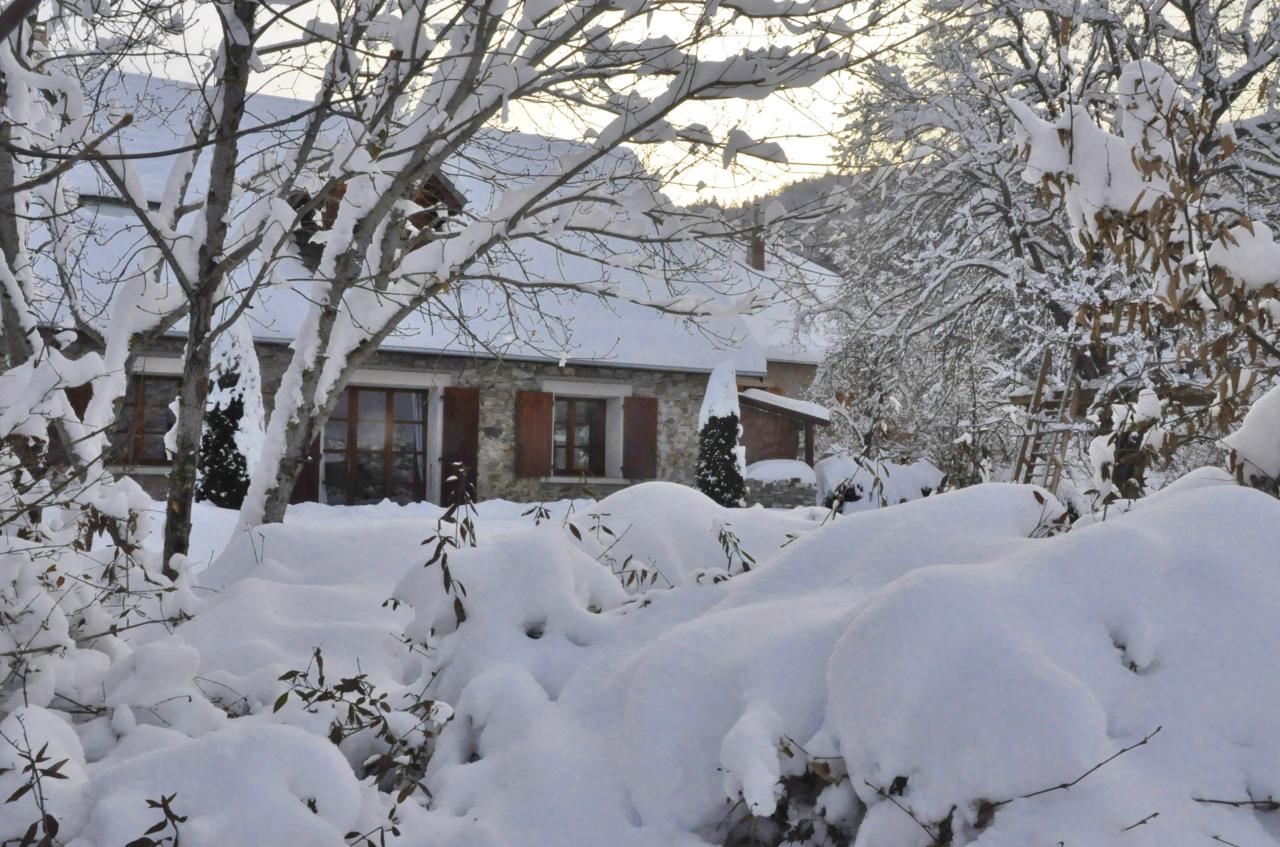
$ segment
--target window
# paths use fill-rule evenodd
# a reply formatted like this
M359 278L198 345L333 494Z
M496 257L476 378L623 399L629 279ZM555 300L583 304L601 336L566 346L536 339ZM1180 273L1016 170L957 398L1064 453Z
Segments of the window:
M379 502L386 498L399 503L420 501L426 498L426 422L427 392L419 390L373 388L347 388L339 399L326 425L322 442L323 462L322 470L325 503L354 505Z
M605 399L587 398L555 397L553 409L553 470L556 475L574 475L605 476L605 431L606 403Z
M146 375L133 375L121 406L112 440L112 462L124 466L160 466L169 464L164 444L164 436L174 424L175 418L169 407L178 395L180 381L178 377Z

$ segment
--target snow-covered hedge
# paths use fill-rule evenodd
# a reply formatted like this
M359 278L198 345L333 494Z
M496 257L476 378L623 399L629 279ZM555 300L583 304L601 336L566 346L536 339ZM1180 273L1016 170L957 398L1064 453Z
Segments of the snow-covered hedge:
M819 461L815 467L819 500L830 505L838 497L842 504L842 511L847 513L897 504L920 498L935 492L941 487L945 474L929 461L922 459L908 465L845 454L837 454Z
M480 543L449 551L452 591L420 542L435 531L433 507L301 510L285 524L242 535L201 577L203 601L176 631L122 636L93 714L78 714L63 701L11 712L0 729L65 762L45 797L67 843L119 847L166 817L146 802L169 797L183 845L344 844L355 831L410 847L769 844L923 847L931 843L1143 845L1274 842L1266 799L1280 794L1280 688L1267 672L1280 648L1280 571L1275 566L1280 502L1217 477L1172 486L1102 523L1056 533L1063 506L1034 486L984 485L825 521L818 515L721 508L690 489L659 483L636 486L589 508L557 503L542 515L513 504L482 504L475 522ZM421 783L396 810L397 839L388 828L395 798L371 767L389 748L387 736L365 728L330 740L349 715L343 702L305 701L303 687L339 691L348 679L362 679L392 731L424 754L404 778ZM617 561L656 562L675 585L625 586ZM19 837L36 810L25 798L4 808L4 837ZM724 529L751 555L750 567L725 567ZM458 584L464 585L465 619L453 613ZM429 722L414 707L432 702Z

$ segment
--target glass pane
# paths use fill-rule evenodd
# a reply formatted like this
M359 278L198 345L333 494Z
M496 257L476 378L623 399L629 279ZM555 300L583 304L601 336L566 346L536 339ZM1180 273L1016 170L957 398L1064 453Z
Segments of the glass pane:
M358 452L352 473L354 484L354 504L381 502L385 497L384 472L384 452L380 451Z
M402 392L395 392L393 397L394 415L397 420L409 422L421 422L424 418L424 395L418 392Z
M143 427L145 431L154 433L156 432L163 433L172 427L175 417L167 407L149 408L145 411Z
M345 454L326 454L324 461L323 474L325 494L325 500L328 504L341 505L346 503L347 471L347 464Z
M558 445L563 445L567 443L567 427L562 423L555 427L553 438L553 442Z
M590 464L589 451L584 448L575 448L574 453L574 470L581 471L585 471L589 470Z
M567 456L566 447L555 447L555 451L554 465L556 469L566 469L567 465Z
M144 406L147 410L162 409L167 409L168 405L177 397L178 385L176 381L147 378L143 380L144 394Z
M423 452L425 445L423 435L423 428L420 424L408 423L398 423L393 425L393 448L398 452Z
M163 439L163 433L144 435L139 441L139 448L137 453L134 457L135 461L162 462L166 459L166 454Z
M597 420L597 416L604 401L588 399L581 399L576 402L577 406L576 411L576 423L584 423L588 424L593 423Z
M585 447L590 444L591 432L591 427L586 424L578 424L575 428L575 446Z
M346 448L347 442L347 432L348 422L344 420L335 420L331 419L326 423L323 443L326 450L342 450Z
M332 412L330 416L330 420L346 420L348 416L349 402L348 390L344 389L335 404Z
M554 408L553 417L557 425L563 425L568 413L568 401L563 399L556 399L554 402Z
M388 497L398 503L414 502L422 500L425 494L425 463L420 456L410 455L398 455L393 459L392 476Z
M361 389L358 393L358 419L362 421L378 421L385 420L386 406L386 395L384 391Z
M356 425L356 447L363 450L379 450L384 449L386 436L385 425L382 421L370 422L360 418Z

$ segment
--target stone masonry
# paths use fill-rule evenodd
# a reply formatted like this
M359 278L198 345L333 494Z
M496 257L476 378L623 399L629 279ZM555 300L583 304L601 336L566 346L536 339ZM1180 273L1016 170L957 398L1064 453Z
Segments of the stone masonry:
M816 486L796 480L765 481L747 480L747 500L749 505L759 504L771 508L790 508L802 506L813 506L817 504Z

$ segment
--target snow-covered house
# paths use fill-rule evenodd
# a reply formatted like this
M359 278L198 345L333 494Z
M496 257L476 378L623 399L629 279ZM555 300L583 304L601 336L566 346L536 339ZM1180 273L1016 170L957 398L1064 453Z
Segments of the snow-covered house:
M536 282L593 279L598 261L536 241L497 254L475 278L407 319L351 379L295 487L294 500L343 504L444 499L450 495L446 469L460 462L469 468L480 497L533 501L561 497L584 483L598 495L639 480L658 479L692 483L697 446L697 415L709 372L721 362L731 362L747 395L767 394L763 401L749 401L758 421L744 420L749 458L812 458L812 414L812 407L788 406L767 398L800 395L811 380L820 352L813 340L796 336L795 319L795 277L823 271L798 260L774 262L743 244L708 257L698 268L728 302L751 292L769 305L750 315L725 312L690 323L628 299L580 291L540 294L536 311L511 301L510 290L486 283L486 277ZM115 439L118 464L158 494L168 469L163 436L173 421L168 407L176 393L183 339L180 325L141 354ZM288 284L288 267L276 272L284 282L263 290L246 318L259 361L263 396L268 412L309 301L306 287ZM493 150L465 151L442 184L430 186L450 211L490 201L497 149L532 174L545 157L562 155L571 142L515 133L494 133ZM82 310L104 314L116 268L140 242L122 202L86 168L81 198L105 226L87 256L100 267L81 271L91 278ZM164 123L174 98L191 94L179 84L136 79L157 104L152 115L128 128L126 149L160 151L179 146L180 132ZM298 101L254 95L248 112L264 125L304 110ZM147 196L162 193L168 166L163 156L138 161ZM303 237L319 242L328 223L322 211ZM638 268L631 283L643 294L648 283Z

